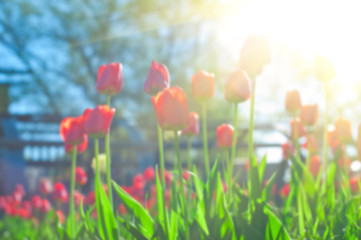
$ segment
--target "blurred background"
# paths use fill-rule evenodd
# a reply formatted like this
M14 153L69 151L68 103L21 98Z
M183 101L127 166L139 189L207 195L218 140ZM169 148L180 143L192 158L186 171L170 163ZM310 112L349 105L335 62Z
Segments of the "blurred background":
M246 36L251 33L266 33L271 39L272 61L257 79L256 116L256 127L255 140L259 157L267 154L269 163L279 162L282 158L281 144L287 141L290 118L284 110L284 99L286 91L293 88L300 91L303 103L318 103L321 115L323 111L323 97L322 84L313 77L313 61L316 54L326 55L334 64L338 76L331 83L331 99L330 118L331 122L342 116L353 122L354 138L361 115L361 59L360 4L356 1L315 1L307 0L300 2L287 1L189 0L176 1L154 0L86 0L82 1L6 0L0 3L0 194L12 191L15 183L20 182L33 191L41 177L51 177L55 182L68 179L69 158L65 154L58 130L61 119L66 116L79 116L86 108L105 103L105 97L96 93L95 84L98 67L104 63L119 62L123 63L124 87L121 93L112 98L111 104L116 108L116 116L113 122L111 135L114 178L120 182L127 183L133 174L157 162L156 122L149 96L143 93L143 86L152 60L166 64L171 77L171 85L179 85L186 91L190 110L199 112L200 107L190 94L190 82L192 74L202 69L214 73L216 77L216 94L209 106L209 136L213 162L219 153L214 144L215 128L222 123L232 123L232 106L226 102L223 96L224 83L231 72L236 68L241 47ZM239 127L240 131L238 144L246 148L249 102L240 105ZM80 156L78 163L85 168L91 178L92 143L90 142L89 150ZM172 166L173 158L170 141L166 141L168 166ZM202 164L202 153L194 149L192 156ZM201 141L197 138L192 140L195 148L201 148ZM237 164L244 162L243 153L239 151ZM350 149L350 156L356 156L356 149ZM317 123L320 129L323 121L321 117Z

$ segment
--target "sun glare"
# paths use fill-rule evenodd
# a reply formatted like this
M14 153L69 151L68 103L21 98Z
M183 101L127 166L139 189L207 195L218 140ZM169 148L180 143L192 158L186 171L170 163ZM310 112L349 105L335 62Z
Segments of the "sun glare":
M272 42L290 47L312 62L315 55L320 54L329 58L334 64L337 74L337 80L342 82L347 81L354 82L360 80L361 76L359 69L361 65L361 33L360 29L361 17L359 11L361 8L361 1L314 1L310 0L300 1L279 0L281 1L251 1L242 5L238 5L237 10L233 9L231 14L221 20L219 27L219 34L220 42L227 46L241 46L240 39L241 35L243 40L247 34L253 32L259 32L268 34Z

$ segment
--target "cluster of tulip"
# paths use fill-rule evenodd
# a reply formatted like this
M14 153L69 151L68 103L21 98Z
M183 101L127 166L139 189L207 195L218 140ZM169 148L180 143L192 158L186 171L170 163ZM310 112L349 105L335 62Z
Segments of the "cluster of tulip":
M152 61L143 89L151 98L157 120L159 163L155 168L149 167L143 172L135 175L131 186L120 186L111 181L110 126L116 109L110 107L110 98L121 91L123 86L122 64L118 63L105 64L99 68L96 86L98 92L107 96L106 105L100 105L92 109L86 109L81 116L64 118L60 125L60 134L64 142L66 152L72 156L69 196L64 184L56 183L53 188L47 181L42 181L40 188L43 195L52 194L60 224L57 229L60 238L72 239L81 238L119 239L119 237L132 239L291 239L291 235L300 239L308 238L312 239L321 234L330 240L340 235L340 231L356 239L361 237L360 225L361 219L355 213L361 198L355 194L360 192L359 179L349 175L349 161L344 148L352 139L350 122L342 118L338 119L332 132L328 128L328 82L336 76L333 67L328 59L318 56L315 60L315 76L324 84L326 105L324 123L322 157L318 155L319 148L314 131L318 116L318 104L302 105L300 95L295 89L286 94L285 106L291 117L290 141L282 145L284 160L275 174L270 179L263 179L266 166L266 157L257 163L253 147L253 131L256 79L271 59L269 38L261 35L250 35L245 41L236 70L229 75L225 84L224 98L234 106L234 125L222 124L216 128L217 144L225 159L210 159L208 151L207 120L207 106L214 95L215 75L202 70L193 75L191 80L192 96L202 107L201 113L189 112L186 94L180 87L170 85L170 77L165 65ZM0 198L0 207L9 215L41 220L41 215L52 210L48 200L37 195L33 196L30 202L20 202L24 196L21 186L17 188L13 195ZM250 100L248 147L248 161L246 165L247 183L240 185L233 169L236 153L238 113L239 104ZM205 181L204 183L189 153L186 170L182 161L179 146L179 135L188 137L188 144L193 136L202 132ZM87 181L87 176L76 164L76 155L86 151L89 137L94 140L95 172L94 190L85 197L75 189L75 184L84 185ZM176 168L170 173L164 168L163 131L172 131L174 135L174 150L176 157ZM100 138L105 138L106 185L102 183L99 167L99 155L98 142ZM291 182L276 187L275 180L281 178L289 159L291 163ZM61 205L69 201L66 225ZM120 204L115 209L113 199L113 190L119 196ZM361 131L358 132L357 147L361 150ZM353 201L335 205L335 199L345 202L350 197ZM332 149L334 161L329 161L329 145ZM301 150L302 146L307 152L305 160ZM83 209L84 204L88 204L87 213ZM219 162L226 166L222 172ZM344 212L348 213L347 218L340 216ZM338 170L336 162L343 167ZM216 160L213 165L209 160ZM305 144L300 143L305 138Z

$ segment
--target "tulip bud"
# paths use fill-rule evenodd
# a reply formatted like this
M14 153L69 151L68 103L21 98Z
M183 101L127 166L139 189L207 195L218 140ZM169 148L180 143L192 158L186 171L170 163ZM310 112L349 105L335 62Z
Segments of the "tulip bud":
M113 95L117 94L118 93L122 90L123 84L123 80L122 65L119 63L111 63L109 64L103 65L99 68L98 73L96 85L96 89L100 94Z
M54 184L53 196L54 200L64 203L67 202L68 198L68 193L65 187L62 183L58 182Z
M80 116L75 118L73 117L68 117L63 119L60 124L60 133L62 140L66 143L70 145L77 145L82 143L83 142L85 133L83 125L83 116Z
M99 138L103 137L109 133L110 127L115 111L115 109L110 107L106 105L101 105L103 106L98 106L94 109L86 109L83 114L84 120L84 127L85 131L90 137Z
M289 197L287 196L289 195L291 188L290 190L290 185L291 184L287 183L286 184L285 183L279 191L279 195L283 198Z
M43 178L42 180L41 178L40 185L40 192L45 195L46 195L50 194L52 190L52 186L50 181L47 179Z
M234 130L232 125L227 124L223 124L218 127L217 128L216 132L217 140L217 146L220 148L231 148L232 146Z
M83 168L79 167L76 167L75 172L75 182L80 185L85 185L87 182L87 175Z
M311 105L306 105L302 106L300 113L300 119L302 124L306 126L311 126L315 124L317 120L318 116L318 106L317 104L313 104Z
M289 159L289 156L294 154L294 150L293 146L291 142L287 141L286 143L282 144L283 159Z
M188 115L188 108L186 96L184 92L181 88L177 87L171 87L164 90L154 97L152 97L152 102L157 116L158 122L164 130L181 130L187 125Z
M341 141L342 142L347 142L351 140L352 140L351 125L351 124L348 120L341 117L340 119L339 117L335 123L335 137Z
M152 95L156 95L161 91L169 87L170 83L170 80L168 71L165 65L158 63L157 62L153 60L150 68L148 74L144 87L144 90L147 94Z
M198 73L193 75L192 78L192 91L193 97L197 100L201 101L205 101L210 99L213 97L214 93L214 74L203 71L199 71Z
M243 102L249 99L251 96L250 80L245 72L241 70L236 70L235 72L231 73L225 85L225 97L227 101L235 103Z
M310 166L310 170L311 174L315 177L317 176L320 170L321 165L321 161L319 156L318 155L314 155L311 159Z
M321 81L328 81L333 79L336 75L336 73L332 63L331 62L327 57L321 56L319 56L319 55L315 57L315 64L314 73L317 79Z
M301 103L301 99L298 91L296 90L292 90L287 92L285 100L285 107L287 111L292 113L297 111L301 108L302 104Z
M299 118L294 118L290 120L291 134L292 139L298 138L305 136L306 132L304 127L301 123Z
M47 200L49 199L42 199L42 203L41 208L40 207L41 212L46 213L50 211L51 209L51 205L49 201Z
M191 112L188 117L186 129L185 127L182 131L182 135L192 136L197 136L199 133L199 117L197 113L195 112Z
M243 45L240 56L239 64L240 68L246 72L252 79L261 73L264 66L270 63L271 59L270 42L268 37L264 35L254 34L250 34L246 39Z
M144 179L148 182L150 182L154 180L155 178L155 172L153 168L154 167L147 167L144 171Z

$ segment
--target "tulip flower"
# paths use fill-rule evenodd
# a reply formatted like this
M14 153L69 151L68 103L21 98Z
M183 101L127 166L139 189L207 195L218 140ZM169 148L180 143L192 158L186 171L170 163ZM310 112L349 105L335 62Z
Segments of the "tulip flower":
M54 200L64 203L67 202L68 198L68 193L65 187L62 183L58 182L54 184L53 196Z
M86 203L90 205L93 205L95 202L95 193L96 192L92 191L88 193L86 199Z
M153 167L147 167L144 171L144 179L148 182L152 182L155 178L155 172Z
M84 141L84 137L85 133L83 125L83 116L78 116L80 117L68 117L63 119L60 124L60 134L63 141L68 144L72 145L76 145L80 144Z
M333 79L336 75L336 73L333 65L329 59L327 57L321 56L319 56L319 55L315 57L314 69L314 73L317 79L321 81L328 81Z
M254 78L261 73L264 66L270 63L271 59L270 42L268 37L264 35L256 34L250 34L246 39L243 45L240 56L239 63L240 68L246 72L250 77Z
M82 201L84 204L85 199L85 196L81 193L75 190L74 193L74 202L76 206L79 206Z
M43 203L43 202L40 196L36 195L34 195L31 199L31 204L32 208L37 210L41 210Z
M83 140L80 144L76 145L77 153L80 154L84 152L87 148L88 144L88 137L85 133L83 136ZM70 154L72 153L74 148L73 145L69 144L65 142L64 145L66 154Z
M55 213L56 217L58 218L59 222L63 224L64 222L64 215L62 211L60 210L56 210Z
M226 100L230 102L235 103L243 102L247 100L251 97L251 92L250 81L247 75L244 71L240 70L236 70L235 72L231 73L225 85L225 96Z
M85 131L90 137L99 138L103 137L107 134L109 133L110 127L115 111L115 109L110 107L106 105L100 105L93 109L86 109L83 115L84 119L84 127Z
M285 183L279 191L279 195L283 198L289 197L287 196L289 195L291 188L290 190L290 185L291 184L287 183L286 184Z
M194 98L199 101L206 101L212 98L214 94L214 74L203 71L199 71L198 73L193 75L192 78L192 93Z
M349 182L351 190L352 193L354 194L359 192L360 190L359 183L359 179L356 177L354 177L350 179Z
M42 204L40 210L41 212L46 213L50 211L51 209L51 205L49 201L47 200L49 199L42 199Z
M317 176L320 170L321 166L321 161L319 156L318 155L314 155L311 159L310 166L310 170L311 174L315 177Z
M223 124L218 127L217 128L216 132L217 140L217 146L220 148L230 148L232 147L232 143L234 130L232 126L228 124Z
M342 142L347 142L351 140L352 140L351 125L351 124L348 120L341 117L340 119L339 117L335 123L335 137L341 141Z
M83 168L79 167L76 167L75 172L75 182L80 185L85 185L87 182L87 175Z
M123 80L122 65L119 63L108 63L110 64L103 65L99 68L98 73L96 85L96 89L100 94L113 95L117 94L118 93L122 90L123 84Z
M195 112L191 112L188 117L187 124L187 125L182 131L182 135L191 136L197 136L199 133L199 117L197 113Z
M298 138L305 136L306 132L306 131L299 118L294 118L290 120L291 134L292 139Z
M301 99L298 91L296 90L292 90L287 92L285 100L285 107L287 111L293 113L299 110L300 110L301 106L302 106L301 101Z
M293 146L291 142L287 141L286 143L282 144L282 147L283 159L288 159L291 153L292 156L294 154L294 150Z
M152 97L152 101L157 117L159 125L165 130L171 130L175 131L177 130L181 130L187 125L188 115L188 108L186 96L184 92L181 88L177 87L171 87L164 90L154 97Z
M168 71L165 65L158 63L157 62L153 60L150 68L148 74L144 87L144 91L148 94L154 96L152 95L156 95L161 91L169 87L170 83L170 80Z
M41 178L40 185L40 192L45 195L47 195L51 193L52 191L52 187L51 183L48 179L44 178L42 180Z
M139 173L137 174L133 177L133 185L135 188L136 189L143 189L145 184L145 180L142 174Z
M300 119L302 124L306 126L311 126L315 124L317 120L318 116L318 105L316 104L312 104L310 105L306 105L302 106L300 113Z

